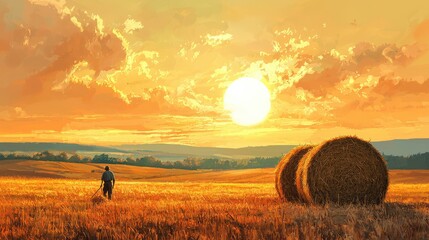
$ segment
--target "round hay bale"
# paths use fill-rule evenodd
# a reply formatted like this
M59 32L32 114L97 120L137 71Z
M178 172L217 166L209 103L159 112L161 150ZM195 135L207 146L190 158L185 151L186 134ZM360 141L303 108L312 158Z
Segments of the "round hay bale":
M285 201L296 202L301 202L302 200L297 190L295 178L296 178L296 171L299 163L301 159L313 146L298 146L293 149L288 153L283 156L276 168L275 175L275 183L277 192L280 198Z
M378 204L383 202L388 188L388 173L385 161L379 152L368 142L356 137L347 136L332 139L324 142L311 150L303 157L302 162L298 168L297 186L301 188L300 192L307 202L319 204L331 203L346 204L352 203L369 204Z
M297 169L295 175L295 183L297 190L299 196L302 201L308 203L308 202L305 196L303 188L303 174L304 164L306 156L314 147L313 148L306 152L305 154L298 163Z

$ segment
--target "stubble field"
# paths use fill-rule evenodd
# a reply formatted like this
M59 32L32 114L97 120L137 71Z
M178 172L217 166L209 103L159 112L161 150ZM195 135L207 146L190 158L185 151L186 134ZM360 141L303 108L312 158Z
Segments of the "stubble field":
M354 205L342 206L311 206L283 203L279 201L273 183L146 182L118 181L112 201L94 205L91 201L91 197L99 185L99 181L60 179L0 177L0 239L429 239L429 183L395 183L390 185L386 203L378 206L358 206Z

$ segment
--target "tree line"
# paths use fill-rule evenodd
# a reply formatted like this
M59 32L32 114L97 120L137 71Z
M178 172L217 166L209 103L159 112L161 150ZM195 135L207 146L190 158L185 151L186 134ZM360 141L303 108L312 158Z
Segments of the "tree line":
M236 160L232 159L206 158L188 158L176 161L162 161L152 156L147 156L135 158L131 157L124 158L112 157L107 154L100 154L93 157L84 157L77 154L70 154L63 152L56 154L46 151L29 155L12 153L4 154L0 153L0 160L33 160L54 161L80 163L94 163L117 164L123 164L137 166L164 168L170 168L194 170L199 169L220 169L224 170L229 169L269 168L275 167L281 159L281 156L273 157L257 157L249 159ZM389 169L429 169L429 152L411 155L406 157L398 156L384 155Z
M427 153L420 153L404 157L404 156L383 155L386 160L389 169L429 169L429 152L425 152Z
M42 152L31 155L12 153L4 154L0 152L0 160L31 160L54 161L80 163L94 163L117 164L124 164L128 165L149 167L166 168L172 168L193 170L200 169L237 169L260 168L267 168L275 166L279 161L281 157L259 157L243 160L236 160L212 158L188 158L176 161L162 161L152 156L136 157L128 157L124 158L112 157L107 154L100 154L93 157L84 157L77 154L70 154L63 152L57 154L47 151Z

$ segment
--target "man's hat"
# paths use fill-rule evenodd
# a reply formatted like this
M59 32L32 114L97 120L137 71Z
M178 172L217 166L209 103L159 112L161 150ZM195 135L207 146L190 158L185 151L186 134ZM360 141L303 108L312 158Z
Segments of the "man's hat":
M105 169L107 171L110 169L109 166L106 166Z

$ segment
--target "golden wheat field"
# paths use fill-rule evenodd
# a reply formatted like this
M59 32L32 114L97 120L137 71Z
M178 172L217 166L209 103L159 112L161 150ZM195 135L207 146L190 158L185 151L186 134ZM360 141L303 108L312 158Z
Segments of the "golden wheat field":
M391 184L386 203L378 206L358 206L354 205L340 206L309 206L279 202L273 183L233 183L147 182L118 181L114 191L113 200L97 204L91 203L91 197L99 185L99 181L59 179L0 177L0 239L429 239L429 184Z

